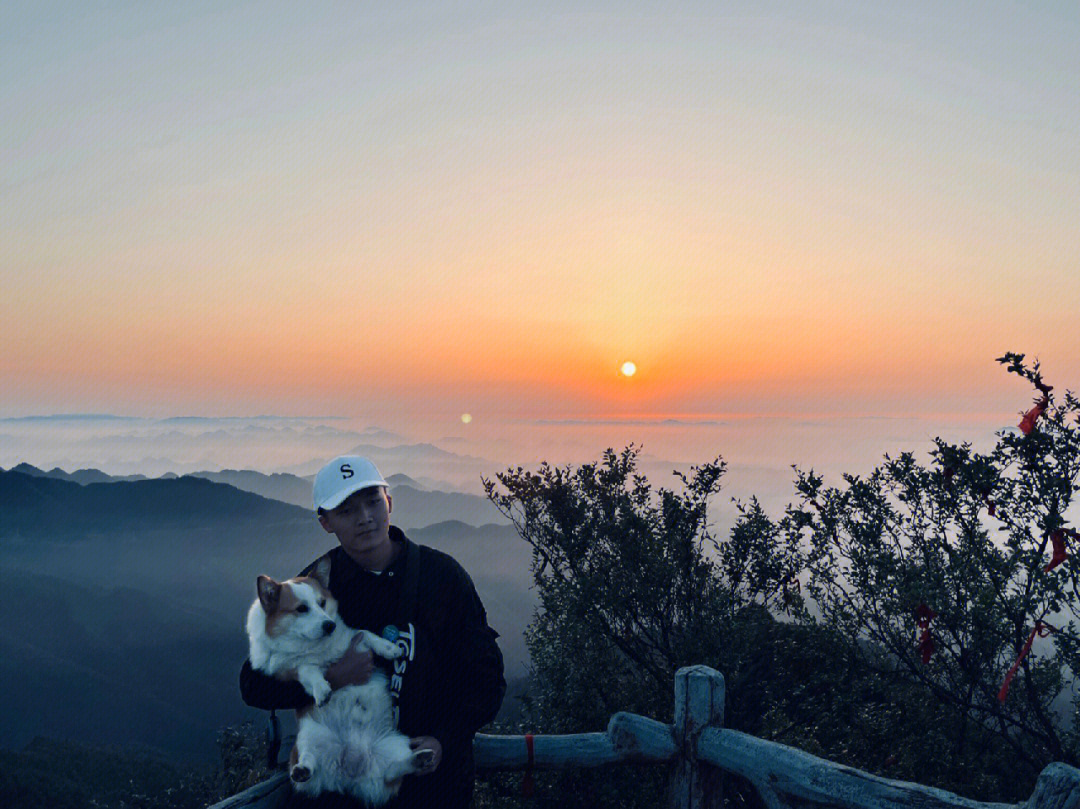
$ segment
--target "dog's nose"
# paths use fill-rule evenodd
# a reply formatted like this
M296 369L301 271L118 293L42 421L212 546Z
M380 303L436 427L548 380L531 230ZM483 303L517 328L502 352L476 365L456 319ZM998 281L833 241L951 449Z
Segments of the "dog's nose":
M332 633L336 627L336 623L328 620L323 622L322 626L324 635L328 635Z

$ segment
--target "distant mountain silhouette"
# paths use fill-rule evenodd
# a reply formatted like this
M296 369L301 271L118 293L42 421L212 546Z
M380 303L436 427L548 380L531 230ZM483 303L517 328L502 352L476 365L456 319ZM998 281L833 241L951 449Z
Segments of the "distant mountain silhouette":
M7 471L11 471L29 475L35 477L48 477L50 474L45 471L26 463L21 463Z
M362 443L353 446L342 454L362 455L373 461L384 474L403 473L424 485L440 489L454 489L471 488L478 491L480 475L495 472L495 466L488 460L474 456L450 452L430 443L383 446L370 443ZM278 468L282 471L302 476L315 474L327 460L316 457L306 462ZM451 482L449 486L431 481L429 477Z
M141 480L149 479L146 475L137 474L133 475L114 476L97 469L82 469L69 473L58 467L45 471L26 463L21 463L8 470L36 477L45 477L75 482L84 485L91 483L96 483Z
M146 475L127 475L119 476L109 475L97 469L81 469L69 474L64 472L58 468L50 471L51 476L57 472L67 475L66 479L84 485L92 483L117 482L141 480L145 480L149 479Z
M282 473L266 474L250 470L233 470L229 469L218 472L203 471L191 473L190 476L230 485L241 490L257 494L261 496L292 504L311 511L313 505L312 498L312 481L295 475Z
M368 444L361 444L354 447L344 454L369 456L375 454L383 455L389 458L414 459L450 459L472 461L482 460L473 456L460 455L440 448L430 443L418 443L414 444L385 447Z
M491 523L504 524L508 522L486 498L462 493L431 490L404 474L394 474L387 478L394 501L394 520L401 528L407 529L456 520L475 527ZM297 506L310 513L312 483L310 479L283 473L266 474L251 470L223 470L218 472L202 471L184 475L225 485L269 499ZM47 472L23 462L7 471L32 477L68 481L82 485L152 480L141 475L113 476L96 469L84 469L70 474L57 467ZM153 480L175 480L178 476L171 474ZM0 536L4 535L4 516L0 514ZM4 486L0 482L0 505L3 501ZM56 523L46 530L55 531Z
M191 477L120 482L80 484L71 481L7 471L0 473L0 538L16 535L23 537L67 537L137 528L181 527L209 521L280 522L309 519L310 515L295 506L268 499L233 487Z
M404 529L427 526L435 523L457 520L472 526L480 526L490 523L505 524L509 523L486 498L462 493L429 490L402 473L386 477L393 500L393 522ZM279 473L268 475L253 471L225 470L221 472L197 472L193 476L233 486L239 489L299 506L310 511L312 507L312 482L308 479L289 474Z
M378 441L399 444L407 440L405 436L376 426L370 426L360 431L360 435L366 440L371 441Z
M403 528L421 527L449 521L458 521L473 526L480 526L492 523L509 524L506 520L485 497L454 492L425 491L409 486L398 485L389 488L393 499L393 521Z
M87 484L11 471L0 472L0 574L12 585L0 601L0 677L7 698L0 700L0 735L6 746L17 747L40 735L92 744L138 744L184 758L214 756L214 730L261 714L242 705L235 680L248 647L242 626L258 573L286 579L336 543L314 520L311 510L268 499L226 484L195 477ZM410 539L451 553L469 572L486 607L490 624L499 632L509 680L524 676L526 656L523 631L537 605L530 574L531 550L508 525L472 526L460 521L446 521L420 528L405 528ZM452 498L449 492L423 492L403 485L395 497L394 521L406 515L410 497Z
M387 482L391 487L400 486L407 486L415 489L424 491L429 490L434 487L419 484L421 483L404 474L399 473L390 475L385 478Z

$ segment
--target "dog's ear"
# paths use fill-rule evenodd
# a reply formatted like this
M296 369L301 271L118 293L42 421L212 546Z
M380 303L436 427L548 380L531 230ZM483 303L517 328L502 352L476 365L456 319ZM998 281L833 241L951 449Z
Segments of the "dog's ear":
M281 584L267 576L262 575L257 578L257 590L259 600L265 612L270 613L275 611L279 602L281 590Z
M329 590L331 560L329 556L322 556L316 563L308 575L317 581L324 589Z

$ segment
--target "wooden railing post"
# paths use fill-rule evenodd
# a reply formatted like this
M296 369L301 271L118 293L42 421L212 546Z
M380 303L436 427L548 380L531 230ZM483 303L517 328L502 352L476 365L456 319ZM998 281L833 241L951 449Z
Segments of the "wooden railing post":
M823 759L792 747L724 728L725 681L718 671L699 665L679 669L675 676L674 725L625 712L613 714L606 733L585 733L536 736L531 745L526 737L477 734L473 745L476 768L502 770L603 766L623 762L672 766L669 806L679 809L722 809L722 772L730 772L751 782L769 809L792 809L811 806L832 809L1080 809L1080 769L1058 762L1045 766L1028 801L1015 804L974 801L937 788L893 780ZM286 773L281 773L209 808L214 809L281 809L291 792Z
M720 809L722 802L721 773L719 769L697 759L696 748L698 737L706 727L723 727L725 694L724 679L720 673L706 666L698 665L679 669L675 676L674 737L679 753L672 772L670 805L675 809Z

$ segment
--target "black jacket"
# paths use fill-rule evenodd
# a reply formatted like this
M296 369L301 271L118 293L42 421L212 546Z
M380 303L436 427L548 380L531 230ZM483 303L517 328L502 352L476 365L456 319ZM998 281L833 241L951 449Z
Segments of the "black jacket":
M350 627L380 633L388 625L397 626L410 653L395 665L376 657L376 664L387 668L400 713L399 729L408 736L431 735L443 746L443 760L431 775L405 778L400 796L386 806L396 809L408 807L468 807L473 787L472 737L478 729L494 719L505 692L502 657L483 606L467 573L451 556L426 546L418 546L417 598L412 615L402 615L401 595L411 543L397 527L390 527L391 540L403 544L403 550L388 569L377 575L360 567L338 546L331 551L330 591L337 600L340 618ZM248 705L264 709L296 709L313 701L299 683L281 681L254 670L246 660L240 674L241 696Z

